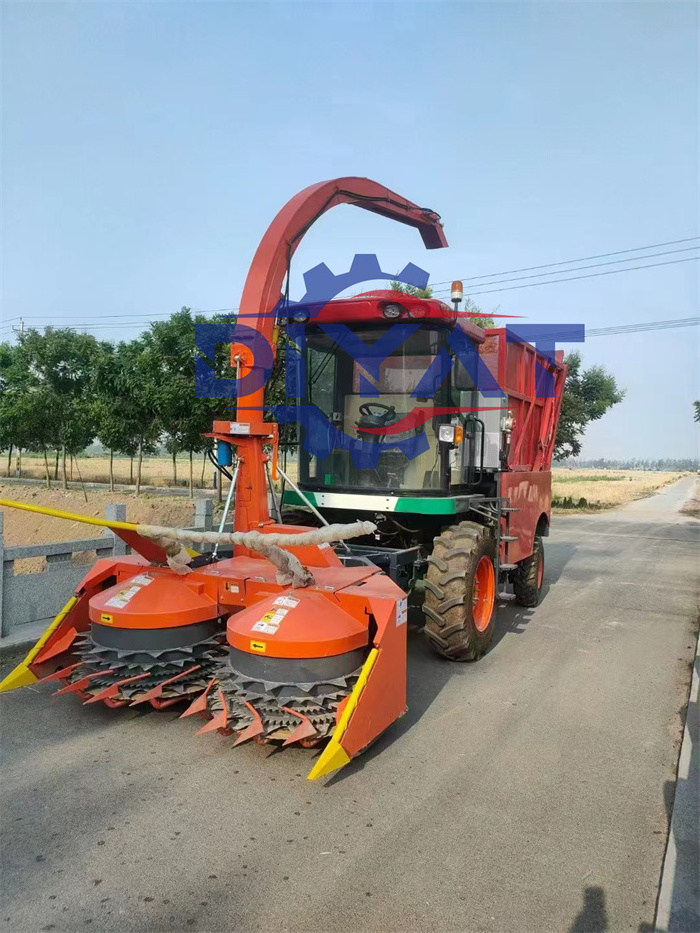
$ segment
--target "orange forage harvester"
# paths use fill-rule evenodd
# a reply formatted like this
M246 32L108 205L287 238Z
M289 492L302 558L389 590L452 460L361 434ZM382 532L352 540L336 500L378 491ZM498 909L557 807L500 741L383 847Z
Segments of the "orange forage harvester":
M204 716L201 732L231 736L235 745L248 741L323 747L308 777L316 779L350 762L405 711L407 602L424 614L422 630L432 650L450 662L479 660L493 644L497 603L511 599L532 610L542 597L551 509L551 468L566 376L561 350L543 352L504 327L480 327L476 310L459 310L465 296L461 281L451 283L451 306L424 289L428 276L410 262L399 275L415 281L412 290L378 289L313 305L311 298L290 307L281 297L294 252L312 223L333 206L347 203L417 228L428 250L447 246L439 216L368 179L349 177L313 185L291 199L273 221L257 249L242 295L230 361L239 376L236 415L214 423L209 436L217 441L217 469L231 482L218 532L200 532L108 521L0 500L0 504L106 526L125 541L133 555L98 560L24 661L0 684L0 692L44 680L90 704L182 706L184 716ZM284 474L284 521L271 484L277 473L278 423L264 420L264 380L274 360L281 325L287 328L286 365L297 380L299 408L278 408L279 416L299 420L297 483ZM306 272L307 295L323 293L308 283L334 284L338 295L354 282L386 278L375 257L357 255L348 274L334 275L323 263ZM224 534L225 520L233 508L233 532ZM310 450L313 437L321 438L318 455Z

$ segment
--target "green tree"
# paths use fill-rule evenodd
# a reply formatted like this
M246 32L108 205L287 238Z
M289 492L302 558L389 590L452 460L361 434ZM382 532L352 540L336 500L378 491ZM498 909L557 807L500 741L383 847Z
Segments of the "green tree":
M43 334L33 329L21 336L17 351L17 364L26 370L27 380L23 385L23 392L40 392L50 414L46 442L62 452L63 474L63 487L67 490L66 454L75 455L90 444L95 435L95 424L90 392L93 371L105 348L93 336L77 333L70 329L47 327Z
M117 449L137 458L136 495L140 495L144 454L154 453L163 430L158 404L158 387L157 360L147 340L143 335L127 343L123 342L116 347L116 364L114 372L113 396L114 416L122 426Z
M51 443L54 431L51 403L51 393L28 368L19 346L6 343L0 345L0 449L8 449L8 476L11 471L12 449L18 449L18 466L21 474L21 453L23 449L43 453L47 484L50 488L50 474L48 464L47 450Z
M694 422L700 422L700 399L693 402L694 408Z
M128 385L127 360L125 351L120 351L118 346L108 345L94 370L92 387L93 411L97 437L103 446L109 450L109 475L110 491L114 491L114 453L118 452L129 457L131 462L130 480L133 484L133 459L138 450L138 425L136 421L136 414L132 413L128 399L118 394L117 387Z
M396 280L394 280L389 283L389 288L393 291L403 292L417 298L428 299L433 297L432 287L420 288L403 283Z
M17 347L3 341L0 345L0 450L8 450L7 476L10 476L12 453L18 439L17 386L18 377L20 370L17 364Z
M153 362L155 389L155 402L160 420L167 434L166 446L173 458L174 474L176 479L176 457L179 450L189 453L189 496L194 495L193 458L195 453L203 453L203 467L207 450L212 449L212 441L202 435L211 430L212 422L217 415L222 416L231 403L226 399L197 398L195 390L195 325L209 322L202 316L193 316L190 308L184 307L167 321L152 323L150 329L144 336L144 341Z
M568 355L565 359L568 368L554 452L554 459L561 459L571 456L577 456L581 450L581 440L589 422L599 420L613 406L623 400L625 392L618 387L615 377L599 365L583 370L581 353L575 352Z

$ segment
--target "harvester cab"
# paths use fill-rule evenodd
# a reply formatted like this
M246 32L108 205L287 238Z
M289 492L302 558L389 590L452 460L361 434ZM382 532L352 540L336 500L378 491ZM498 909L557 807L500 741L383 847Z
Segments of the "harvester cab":
M307 188L285 205L264 235L245 283L231 359L249 394L238 393L235 417L213 423L219 469L230 485L218 533L101 520L2 500L1 504L107 526L133 551L130 556L99 559L23 662L0 685L0 691L48 680L87 703L103 702L112 707L148 704L157 709L187 703L182 716L199 715L208 720L199 731L233 736L235 745L249 740L323 748L308 777L315 779L347 764L405 712L407 600L423 609L426 636L439 653L455 660L479 658L492 639L496 600L512 596L530 607L539 600L543 571L542 538L549 524L551 458L565 374L560 358L543 359L529 343L507 342L504 329L481 330L459 311L458 282L453 290L453 306L385 289L322 304L313 314L289 306L282 294L294 251L313 222L332 206L346 202L416 228L428 249L447 246L439 216L365 178L342 178ZM300 348L285 361L303 390L295 416L300 426L297 481L284 474L283 514L268 492L277 468L278 424L263 420L264 380L255 376L269 371L270 353L257 354L262 343L274 356L281 326ZM537 368L546 367L555 390L546 398L538 397ZM233 532L225 531L228 515L233 514Z
M374 522L377 532L350 544L351 553L379 565L410 595L412 607L424 611L426 636L437 652L453 659L476 659L490 646L497 602L513 599L528 607L537 604L542 586L544 553L541 538L548 533L551 501L550 465L565 376L560 353L549 366L530 344L508 340L505 329L478 327L454 305L393 291L377 290L348 299L331 301L305 324L301 341L298 321L293 334L305 351L296 359L306 390L305 405L319 416L299 420L298 484L284 491L287 521L302 520L299 508L316 511L328 522L347 521L350 515ZM538 367L548 367L553 389L548 397L537 397ZM350 355L341 328L348 328L364 348L364 356ZM335 442L327 454L318 438L324 431L333 433ZM461 283L453 283L453 294L461 295Z

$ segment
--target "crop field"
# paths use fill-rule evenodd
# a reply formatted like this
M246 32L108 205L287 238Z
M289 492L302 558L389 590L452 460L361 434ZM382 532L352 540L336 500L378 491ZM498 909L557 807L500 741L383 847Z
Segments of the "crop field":
M660 488L680 478L684 474L676 472L623 471L586 469L556 469L552 474L553 504L555 508L576 509L601 509L617 507L636 499L647 497Z
M110 491L86 489L87 503L82 490L74 486L65 492L58 481L49 490L42 486L4 483L0 477L0 497L103 518L106 504L125 503L127 507L127 520L185 527L194 524L194 502L186 496L164 494L135 496L127 490ZM666 472L571 470L553 470L553 500L555 508L574 509L602 509L615 507L649 495L659 488L679 478L683 474ZM10 509L3 509L5 546L24 545L92 537L100 531L76 522ZM172 476L172 463L166 458L148 458L144 463L144 483L168 486ZM81 473L84 481L100 481L106 460L98 457L81 461ZM40 561L22 562L16 571L25 572L30 569L41 569ZM119 461L119 470L122 475L128 480L128 461ZM296 464L289 463L288 472L296 479ZM27 461L32 473L38 462ZM211 469L206 478L211 489Z

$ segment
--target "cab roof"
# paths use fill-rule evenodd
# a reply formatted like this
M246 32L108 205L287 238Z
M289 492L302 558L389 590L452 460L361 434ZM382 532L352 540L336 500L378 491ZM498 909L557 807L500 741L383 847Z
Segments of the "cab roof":
M416 297L400 291L378 289L347 298L334 299L323 305L294 305L291 320L305 314L309 324L340 323L350 324L367 323L390 323L402 320L433 322L450 326L459 321L462 328L472 340L481 343L485 338L485 330L471 322L471 318L479 316L455 311L454 307L438 299ZM394 314L387 314L388 307L393 310ZM399 315L395 314L398 305Z

